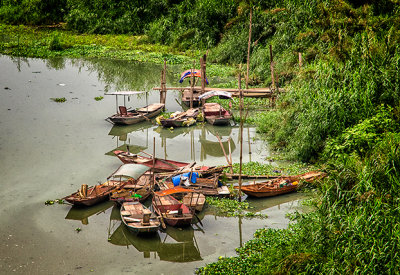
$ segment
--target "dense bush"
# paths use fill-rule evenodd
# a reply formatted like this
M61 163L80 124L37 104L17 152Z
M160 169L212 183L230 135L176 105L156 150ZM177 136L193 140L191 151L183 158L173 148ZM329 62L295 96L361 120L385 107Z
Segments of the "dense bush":
M48 24L57 23L63 20L63 18L66 12L66 0L48 0L44 1L38 0L2 0L0 3L0 21L5 23L16 24Z
M320 196L313 201L315 212L304 214L298 213L292 216L297 222L290 225L288 229L283 230L263 229L256 232L253 239L237 250L238 257L222 257L215 263L209 264L197 272L201 274L298 274L302 273L335 274L351 274L355 273L374 274L395 274L400 272L400 257L397 252L400 245L400 232L398 224L400 223L400 203L399 199L400 193L400 133L386 133L381 140L376 142L373 150L364 158L354 155L347 155L346 160L332 163L329 169L330 175L323 185L317 185Z
M220 40L221 33L226 22L233 17L236 11L236 5L234 0L222 0L218 1L212 0L202 0L198 1L182 0L180 3L170 7L167 14L151 24L149 29L148 34L152 41L165 44L169 44L184 49L192 48L193 49L206 49L215 46Z
M127 33L134 34L143 34L147 25L160 16L166 9L168 4L168 0L147 0L149 1L139 0L130 1L102 0L93 1L87 0L67 0L68 8L70 12L66 17L69 28L82 32L90 33L107 34L111 33L116 34L123 34Z

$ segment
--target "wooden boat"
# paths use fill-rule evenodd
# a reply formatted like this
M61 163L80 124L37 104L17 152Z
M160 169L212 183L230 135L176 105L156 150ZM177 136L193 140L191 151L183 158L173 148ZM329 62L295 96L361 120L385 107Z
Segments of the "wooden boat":
M144 202L150 195L152 190L151 185L151 179L152 175L150 173L146 173L138 178L137 180L131 180L126 184L125 184L123 188L119 188L113 191L110 195L110 200L121 204L125 202L131 202L135 201Z
M136 233L146 233L155 232L159 230L160 224L158 217L142 204L137 201L133 202L124 202L121 207L120 211L121 217L122 222L126 225L131 232Z
M205 196L209 196L228 197L230 196L230 192L227 186L219 186L218 183L219 178L219 174L215 174L209 177L201 178L203 177L197 178L195 183L190 182L190 184L186 185L179 185L179 187L189 190L193 192L199 193ZM161 190L166 190L174 188L174 184L170 180L166 181L159 180L158 184Z
M97 185L89 187L86 185L82 185L80 189L76 192L70 195L62 198L75 206L91 206L104 201L108 200L110 193L116 188L121 186L121 182L117 181L109 180L102 184Z
M312 181L324 177L326 174L322 172L310 172L303 174L294 176L282 177L274 179L269 180L264 182L251 184L242 186L241 189L244 193L250 196L257 197L268 197L275 196L288 193L293 192L297 190L298 184L301 181L311 182ZM238 185L234 187L238 190Z
M193 191L179 187L170 189L157 192L155 191L152 202L153 208L157 215L161 216L168 225L173 226L181 227L190 225L193 218L193 211L187 206L183 203L174 198L172 195L178 193L187 193Z
M232 114L221 106L220 104L216 103L205 103L203 106L203 115L207 122L212 125L229 125L232 118Z
M184 204L190 208L196 209L194 210L200 212L203 210L205 202L205 195L195 192L190 192L184 196L182 201L183 201Z
M174 171L179 168L186 167L190 163L176 161L172 160L167 160L156 158L155 159L154 170L153 167L153 158L151 157L142 156L125 151L116 150L114 153L123 163L133 163L145 165L145 166L150 167L153 172L163 172Z
M156 103L134 110L129 110L124 106L119 106L119 112L107 118L106 120L114 124L121 125L131 125L146 120L148 120L160 114L165 105L161 103Z
M164 127L168 128L173 127L181 127L194 125L196 123L197 117L199 113L199 109L197 108L191 108L184 112L176 112L171 115L170 118L158 117L156 121Z

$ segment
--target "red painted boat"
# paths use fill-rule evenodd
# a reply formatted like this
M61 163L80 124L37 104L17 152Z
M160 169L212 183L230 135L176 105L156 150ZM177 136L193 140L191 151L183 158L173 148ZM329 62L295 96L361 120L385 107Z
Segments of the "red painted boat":
M221 106L220 104L216 103L205 103L203 106L203 115L207 122L211 124L212 125L229 125L230 121L232 118L232 114Z
M153 158L139 155L124 151L117 150L113 152L123 163L128 164L126 163L131 163L142 164L153 169ZM186 166L190 163L176 161L172 160L168 160L156 158L155 161L154 167L154 171L152 172L165 172L174 171L178 169Z
M155 192L153 198L152 203L154 211L169 225L178 227L189 226L193 218L193 211L190 210L188 206L174 198L173 195L178 193L182 193L186 194L193 191L184 188L178 187L158 192Z

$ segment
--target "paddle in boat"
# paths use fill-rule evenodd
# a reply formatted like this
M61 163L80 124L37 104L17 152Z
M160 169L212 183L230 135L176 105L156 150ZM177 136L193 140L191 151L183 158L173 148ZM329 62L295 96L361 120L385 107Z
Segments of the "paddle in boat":
M160 222L157 216L142 204L137 201L132 202L124 202L120 209L120 213L122 222L127 226L130 231L137 234L140 233L146 233L157 232L160 226Z
M145 120L149 120L154 117L160 114L165 105L161 103L155 103L148 105L144 107L133 110L126 108L125 100L126 96L130 96L140 94L146 92L134 91L118 91L114 92L105 94L108 95L115 95L116 97L117 113L107 118L106 120L114 124L119 125L129 125L138 123ZM118 105L118 96L124 96L124 105Z
M170 189L157 192L155 191L152 202L153 208L157 215L162 217L163 220L169 225L178 227L189 226L191 223L194 215L194 211L192 210L182 202L176 199L173 195L179 193L187 194L189 192L193 192L193 191L180 187Z

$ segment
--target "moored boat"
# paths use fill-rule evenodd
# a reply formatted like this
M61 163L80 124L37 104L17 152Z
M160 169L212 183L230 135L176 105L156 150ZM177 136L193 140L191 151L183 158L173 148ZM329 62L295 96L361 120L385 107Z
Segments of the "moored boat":
M294 192L297 190L298 185L300 181L312 182L314 180L319 179L325 176L326 174L322 172L309 172L304 174L292 176L282 177L273 179L263 182L246 185L242 185L241 190L246 194L250 196L257 197L270 197L284 194ZM234 187L237 189L240 187L236 186Z
M191 108L186 111L182 112L177 112L173 113L170 117L166 118L165 118L161 116L156 119L157 123L161 124L164 127L168 128L173 127L173 128L178 127L190 126L195 124L197 120L197 117L199 113L199 109L197 108Z
M155 232L159 230L160 224L158 217L142 204L137 201L133 202L124 202L121 207L120 212L122 222L126 225L131 232L136 233L146 233Z
M145 165L145 166L150 167L153 172L164 172L175 171L175 170L186 166L190 164L189 163L170 160L165 159L155 158L155 162L153 165L153 158L130 153L130 152L125 151L117 150L113 153L124 163L133 163Z
M232 118L232 114L221 106L220 104L216 103L205 103L203 106L203 114L204 118L209 124L214 125L220 126L225 125L229 125Z
M194 215L190 208L183 203L174 198L173 194L185 192L184 193L192 192L183 188L177 187L179 188L174 188L157 192L155 192L153 198L152 203L154 211L169 225L172 226L181 227L190 225L192 221Z
M138 123L143 121L148 120L160 114L165 105L160 103L156 103L134 110L127 110L125 106L119 106L119 112L107 118L107 120L114 124L121 125L130 125Z
M70 195L63 198L66 201L76 206L91 206L104 201L108 200L109 194L115 189L120 186L121 182L111 181L106 181L105 183L89 187L85 184L81 186L81 187L78 191L73 193Z

